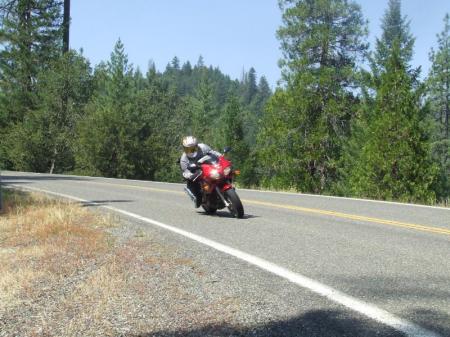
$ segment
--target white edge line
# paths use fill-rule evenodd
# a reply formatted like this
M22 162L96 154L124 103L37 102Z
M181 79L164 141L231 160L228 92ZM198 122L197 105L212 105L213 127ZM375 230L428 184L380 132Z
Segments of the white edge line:
M175 233L205 245L262 269L318 294L374 320L386 325L411 337L443 337L438 334L392 314L369 303L364 302L333 288L295 272L279 266L258 257L209 239L163 223L123 210L110 206L98 204L99 206L138 220L151 224ZM69 195L49 191L37 188L9 185L18 189L33 190L81 202L90 202L90 201Z
M246 191L262 193L280 194L285 195L300 196L304 196L318 198L325 198L336 199L365 202L374 203L397 205L411 207L427 208L432 209L436 209L450 211L450 207L446 207L425 205L399 202L368 199L336 196L320 195L313 194L277 191L263 190L251 189L239 188L239 190ZM147 180L137 180L121 178L113 178L94 176L83 176L71 175L53 174L53 176L87 178L99 179L114 180L119 180L131 182L145 182L149 183L162 184L177 185L184 186L184 184L179 183L163 182ZM16 171L6 171L4 172L21 173L28 173L40 175L48 175L43 173L24 172Z

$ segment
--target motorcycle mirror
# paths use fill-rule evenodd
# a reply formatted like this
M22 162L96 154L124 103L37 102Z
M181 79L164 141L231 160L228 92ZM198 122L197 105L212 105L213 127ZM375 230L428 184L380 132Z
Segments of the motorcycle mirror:
M233 149L229 146L227 146L223 149L223 153L225 154L231 151Z

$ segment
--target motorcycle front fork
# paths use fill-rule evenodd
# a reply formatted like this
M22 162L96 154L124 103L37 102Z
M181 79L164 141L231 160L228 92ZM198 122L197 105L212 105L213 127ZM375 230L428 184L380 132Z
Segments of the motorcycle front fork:
M222 193L218 187L217 185L215 188L217 193L223 202L226 207L229 207L230 203L227 202L224 197Z

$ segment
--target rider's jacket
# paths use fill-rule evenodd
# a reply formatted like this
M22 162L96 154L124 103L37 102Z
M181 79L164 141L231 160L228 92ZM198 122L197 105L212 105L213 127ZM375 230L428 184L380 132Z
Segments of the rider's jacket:
M220 153L211 149L211 147L205 144L199 142L198 147L197 155L193 158L189 158L186 154L187 153L183 153L180 159L180 165L182 172L183 177L186 179L190 179L196 175L192 172L188 170L188 168L189 164L196 163L199 159L208 154L212 154L218 156L222 155Z

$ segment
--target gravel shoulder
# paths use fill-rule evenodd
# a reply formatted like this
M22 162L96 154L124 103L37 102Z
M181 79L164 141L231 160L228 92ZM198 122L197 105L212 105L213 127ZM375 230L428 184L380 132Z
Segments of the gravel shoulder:
M67 206L57 204L57 210L50 208L53 217L49 229L35 212L31 215L32 225L25 225L26 219L18 218L16 213L1 216L0 258L4 271L0 279L0 336L264 336L401 336L398 333L325 301L318 301L316 296L275 277L213 250L157 228L91 208L70 205L68 210L70 216L55 213ZM63 227L52 227L62 218ZM52 207L54 201L43 201ZM317 309L311 310L312 302ZM11 217L15 222L11 228Z

